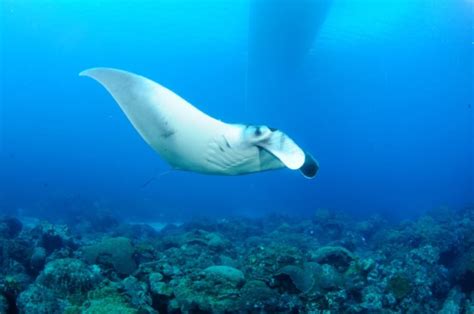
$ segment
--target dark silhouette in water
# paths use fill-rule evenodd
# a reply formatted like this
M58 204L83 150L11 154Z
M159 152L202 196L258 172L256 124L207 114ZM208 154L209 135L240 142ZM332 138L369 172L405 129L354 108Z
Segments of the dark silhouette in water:
M288 82L297 81L293 83L298 86L300 77L300 70L329 11L333 0L252 0L250 10L248 55L247 90L248 105L264 108L268 105L277 108L288 104L286 101L294 91L293 85L287 86Z
M252 83L265 84L267 78L273 75L282 75L295 70L301 65L308 53L320 28L324 21L332 3L332 0L255 0L251 2L250 14L249 37L249 77L253 78Z

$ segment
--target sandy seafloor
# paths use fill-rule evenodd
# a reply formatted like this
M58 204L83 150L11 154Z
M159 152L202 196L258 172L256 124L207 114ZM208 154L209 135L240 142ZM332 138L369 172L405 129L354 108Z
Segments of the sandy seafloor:
M416 220L392 223L377 215L364 220L351 217L343 213L320 209L310 218L270 215L260 219L236 218L214 220L200 219L181 224L165 223L126 223L105 211L56 223L45 221L4 216L0 220L0 313L474 313L474 207L457 211L441 208L430 212Z

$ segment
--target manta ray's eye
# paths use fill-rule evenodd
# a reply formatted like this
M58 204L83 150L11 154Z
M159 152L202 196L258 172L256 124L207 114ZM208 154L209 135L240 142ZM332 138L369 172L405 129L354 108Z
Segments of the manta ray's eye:
M271 136L271 132L266 126L262 125L256 126L258 125L249 125L245 127L243 134L244 138L249 141L253 143L259 142L266 139L270 134Z

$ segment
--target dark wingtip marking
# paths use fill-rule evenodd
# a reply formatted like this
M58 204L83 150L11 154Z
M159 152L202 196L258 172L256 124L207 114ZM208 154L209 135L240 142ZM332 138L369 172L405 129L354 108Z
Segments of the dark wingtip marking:
M317 161L309 154L305 152L305 161L302 167L299 169L303 175L307 178L314 178L316 175L319 169L319 165Z

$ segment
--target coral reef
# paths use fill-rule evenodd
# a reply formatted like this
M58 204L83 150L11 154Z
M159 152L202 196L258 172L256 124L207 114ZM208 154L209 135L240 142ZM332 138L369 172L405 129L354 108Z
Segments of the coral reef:
M414 221L390 222L379 216L357 221L347 215L327 210L317 210L311 220L273 215L255 220L240 218L192 221L178 227L170 225L159 231L148 226L121 223L105 215L97 220L108 222L110 226L87 223L87 228L42 222L32 226L23 225L17 218L0 217L0 313L287 313L473 313L474 306L474 208L454 211L444 208L429 213Z
M45 289L39 285L32 284L24 291L19 295L16 302L18 309L20 313L36 313L40 314L57 313L63 313L65 309L68 305L68 303L61 299L57 298L54 292L48 289Z
M91 289L98 284L101 280L100 268L96 265L88 266L80 260L71 258L64 258L55 260L48 263L40 275L36 278L36 284L49 289L57 293L58 296L65 297L79 294L83 294Z

